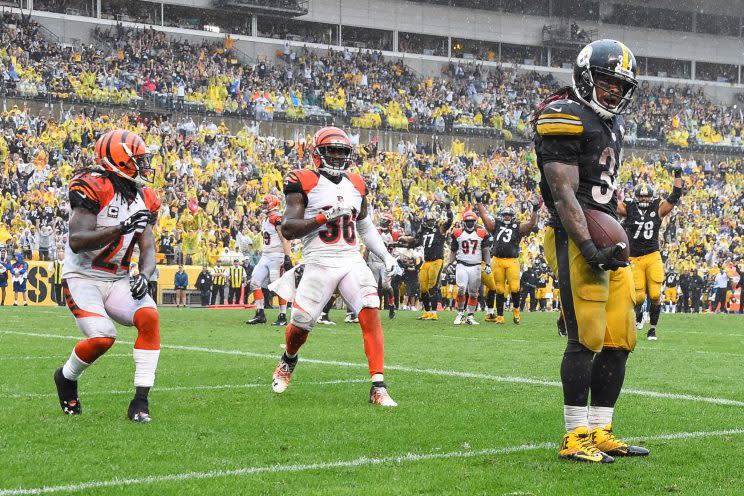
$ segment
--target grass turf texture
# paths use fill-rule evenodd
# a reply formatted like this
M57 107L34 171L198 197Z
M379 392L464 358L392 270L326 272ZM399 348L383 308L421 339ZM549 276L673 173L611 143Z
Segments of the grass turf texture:
M88 482L281 465L282 471L235 474L81 489L84 494L386 494L514 494L529 495L656 494L742 494L744 483L740 463L744 455L744 434L716 435L697 438L640 441L653 451L648 459L621 459L611 466L595 466L559 461L554 446L471 456L474 451L559 442L563 431L561 389L554 384L532 384L389 369L385 376L399 408L384 409L367 404L369 385L358 324L319 326L309 338L289 389L281 397L270 391L270 378L284 339L282 328L244 325L253 312L165 308L161 310L162 344L250 352L257 356L168 348L162 350L156 385L151 394L152 424L139 426L124 419L132 388L131 344L118 344L83 376L80 385L84 415L63 417L57 402L51 373L65 360L76 340L14 334L31 333L80 337L70 315L65 309L0 308L0 416L0 496L10 489L80 484ZM556 381L564 343L555 330L556 313L523 314L522 325L451 326L453 314L442 313L438 322L418 322L413 312L401 312L393 322L382 317L386 333L386 363L403 367ZM640 339L638 349L630 357L626 382L628 388L744 401L741 371L744 320L735 316L662 315L657 343ZM615 429L619 436L647 436L744 428L744 406L623 394L617 407ZM287 466L316 464L453 452L466 453L464 458L409 460L287 471ZM302 358L349 362L359 366L302 362ZM134 341L134 329L120 328L120 341ZM242 386L198 390L197 386ZM343 320L343 311L333 311L332 319ZM316 383L357 379L362 382Z

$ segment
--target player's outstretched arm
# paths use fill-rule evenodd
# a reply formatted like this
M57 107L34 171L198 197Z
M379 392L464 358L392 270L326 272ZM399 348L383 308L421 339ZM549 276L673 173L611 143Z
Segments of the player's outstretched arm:
M521 223L519 228L520 234L524 235L528 233L536 226L537 222L537 213L540 207L540 200L538 196L534 196L531 203L532 210L528 221Z
M682 170L680 166L676 166L672 168L673 175L674 173L673 188L671 194L664 200L660 202L658 213L659 217L663 218L670 213L681 198L683 182L682 177Z
M155 255L156 251L156 247L155 238L153 232L152 225L148 223L138 240L138 245L140 253L138 265L139 273L144 275L149 280L156 268L156 259Z
M627 208L624 202L625 201L618 201L616 212L617 212L618 216L623 217L627 217Z
M99 249L116 240L121 234L120 226L112 226L96 231L97 217L93 212L81 207L72 209L69 225L69 243L71 250L75 253L90 251Z
M483 222L485 229L490 233L494 232L495 227L495 223L489 214L482 200L484 198L481 194L480 199L476 194L476 208L480 217Z

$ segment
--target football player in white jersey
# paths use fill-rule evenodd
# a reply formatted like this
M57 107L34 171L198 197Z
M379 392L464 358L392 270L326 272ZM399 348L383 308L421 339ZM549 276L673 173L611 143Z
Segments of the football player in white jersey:
M392 280L394 274L397 270L397 262L393 272L388 272L384 260L367 249L366 257L368 265L385 299L388 309L388 315L390 319L395 318L395 307L394 294ZM400 237L401 233L393 229L394 218L388 213L385 213L380 216L380 227L378 230L389 253L395 257L395 244Z
M483 272L489 276L491 272L490 262L489 235L485 229L476 227L478 218L474 212L468 210L462 213L462 227L455 228L451 237L451 248L450 263L456 263L456 271L455 278L458 291L457 296L457 303L458 313L453 324L460 325L464 322L470 325L480 325L474 318L474 313L481 284L481 267L484 263ZM467 299L467 318L464 314Z
M251 325L267 323L264 311L264 297L262 288L278 279L282 270L288 270L292 268L290 243L282 237L279 228L283 219L279 213L280 201L276 195L265 195L262 203L262 207L265 217L262 223L262 234L263 240L262 255L253 272L250 282L250 288L253 293L256 310L256 315L245 323ZM271 325L282 326L287 325L286 312L287 301L279 297L280 312L276 322Z
M65 251L65 262L62 276L64 296L80 330L87 338L77 343L66 363L54 372L54 376L61 408L65 414L74 415L82 413L78 392L78 381L85 370L114 344L117 333L114 321L122 325L136 327L138 335L133 348L135 395L128 407L128 417L135 422L150 422L148 392L153 385L160 351L159 317L155 303L148 293L148 279L155 270L155 242L152 230L160 203L153 190L142 185L153 180L154 169L150 165L145 142L137 134L124 130L114 130L101 135L95 146L96 169L82 171L74 176L69 187L70 208L69 237ZM135 246L139 248L138 275L129 277L129 264Z
M309 152L317 170L304 169L291 172L285 179L286 210L281 227L282 235L289 240L302 238L303 264L288 272L276 283L270 286L279 295L294 302L291 320L285 331L286 347L273 374L272 388L277 393L283 393L287 388L298 359L298 351L307 338L327 302L337 289L359 318L372 383L369 402L384 406L397 406L389 394L383 377L384 341L379 312L380 301L375 280L360 252L359 236L369 251L385 261L386 270L392 271L396 262L387 249L373 222L366 200L367 189L363 177L347 171L351 163L352 146L345 131L334 127L325 127L314 135Z

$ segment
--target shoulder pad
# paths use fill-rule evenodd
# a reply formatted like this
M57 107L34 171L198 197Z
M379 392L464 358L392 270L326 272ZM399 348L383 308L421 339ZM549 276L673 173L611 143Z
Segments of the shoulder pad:
M84 172L75 176L70 183L69 188L69 195L72 208L79 206L86 208L96 214L111 201L115 193L112 184L108 178L100 174L92 172Z
M452 236L456 239L463 233L463 229L459 228L457 228L453 230Z
M579 136L583 134L584 128L581 115L582 111L581 105L571 100L564 100L553 101L543 109L536 122L535 128L537 133L542 136Z
M349 180L359 192L363 196L365 196L367 192L366 189L366 183L364 179L358 174L350 172L345 175Z
M300 170L292 171L285 177L284 184L284 193L286 194L299 192L305 194L312 190L317 185L319 178L319 174L315 171L308 169L302 169Z
M485 239L488 235L486 229L482 228L478 228L476 232L481 239Z
M154 191L148 187L144 186L142 190L143 199L148 210L153 213L157 213L161 205L161 202Z

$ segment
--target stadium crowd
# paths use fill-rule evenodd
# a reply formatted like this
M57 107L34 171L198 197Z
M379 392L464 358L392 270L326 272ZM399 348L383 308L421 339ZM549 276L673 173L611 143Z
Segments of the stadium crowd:
M0 68L2 93L30 98L35 97L125 105L149 100L167 108L200 110L248 116L261 120L279 118L305 120L332 116L354 127L404 129L448 132L458 128L500 130L505 139L527 139L529 132L528 117L536 104L559 86L552 76L474 63L451 63L438 78L421 76L397 60L386 59L380 52L365 50L298 50L287 43L274 61L260 60L244 64L229 35L220 42L196 43L168 38L164 32L151 29L135 30L118 25L107 30L96 29L95 36L99 43L74 47L45 40L36 22L4 13L0 31ZM627 120L627 140L632 144L638 140L653 139L683 148L695 145L717 145L742 146L744 119L737 107L712 103L701 90L683 86L655 86L643 81Z

